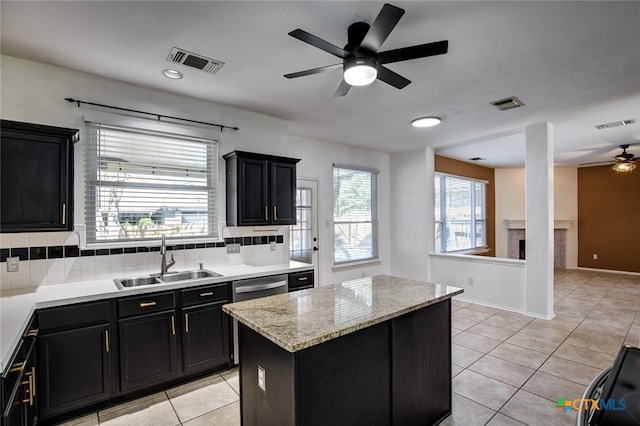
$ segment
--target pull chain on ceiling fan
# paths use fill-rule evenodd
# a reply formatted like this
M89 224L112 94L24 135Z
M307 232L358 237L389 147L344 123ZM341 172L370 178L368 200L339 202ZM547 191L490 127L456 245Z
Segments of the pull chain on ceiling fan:
M284 75L284 77L291 79L326 72L343 67L343 79L333 97L345 96L352 86L360 86L369 84L378 79L400 90L412 82L384 66L386 64L444 54L448 52L448 41L446 40L381 52L377 52L406 11L390 4L385 4L371 26L363 22L357 22L350 25L348 29L348 41L343 49L300 29L293 30L288 35L342 59L342 63L335 64Z

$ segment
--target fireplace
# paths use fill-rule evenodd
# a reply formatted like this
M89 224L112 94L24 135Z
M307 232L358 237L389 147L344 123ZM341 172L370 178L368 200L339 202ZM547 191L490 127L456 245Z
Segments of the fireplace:
M526 259L526 246L525 221L521 220L505 220L507 231L507 257L513 259ZM566 251L567 229L571 226L572 220L554 221L554 269L564 269L566 266Z

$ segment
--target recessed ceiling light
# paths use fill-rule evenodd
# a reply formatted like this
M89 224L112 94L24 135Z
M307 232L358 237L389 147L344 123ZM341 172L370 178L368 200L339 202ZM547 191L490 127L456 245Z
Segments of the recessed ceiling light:
M436 126L436 125L440 124L441 120L439 117L436 117L433 116L429 117L423 117L415 119L411 122L412 126L420 128Z
M183 74L179 71L171 69L167 69L163 70L163 75L168 78L173 79L181 79L183 76Z

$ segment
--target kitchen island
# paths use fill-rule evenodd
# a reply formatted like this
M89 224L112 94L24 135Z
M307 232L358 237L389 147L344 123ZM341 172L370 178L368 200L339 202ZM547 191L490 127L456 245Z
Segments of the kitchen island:
M259 425L426 425L439 423L451 414L451 298L464 290L458 288L388 276L375 276L345 282L340 284L226 305L222 309L239 321L241 404L242 425L246 426Z

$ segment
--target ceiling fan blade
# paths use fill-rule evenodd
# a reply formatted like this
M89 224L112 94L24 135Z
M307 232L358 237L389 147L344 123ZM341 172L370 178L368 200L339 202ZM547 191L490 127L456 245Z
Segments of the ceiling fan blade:
M290 79L294 78L311 75L325 72L333 70L338 68L342 68L344 64L340 63L339 64L335 64L302 71L288 74L283 76Z
M348 52L343 49L300 29L297 29L290 32L289 35L297 39L320 49L326 52L343 59L347 57Z
M381 52L378 55L378 60L380 64L384 64L420 58L444 54L448 53L448 40L443 40L441 41L402 48Z
M382 81L390 85L399 89L402 89L412 82L411 81L400 75L383 66L379 66L378 71L377 78Z
M594 162L580 163L579 166L585 165L598 164L612 164L617 162L615 161L598 161Z
M349 91L351 87L347 82L343 79L341 83L334 94L334 97L338 97L345 96Z
M360 47L376 53L406 11L390 4L385 4L371 26L368 32L362 42Z

